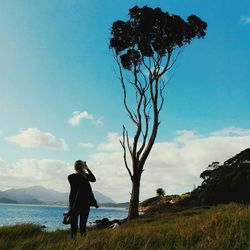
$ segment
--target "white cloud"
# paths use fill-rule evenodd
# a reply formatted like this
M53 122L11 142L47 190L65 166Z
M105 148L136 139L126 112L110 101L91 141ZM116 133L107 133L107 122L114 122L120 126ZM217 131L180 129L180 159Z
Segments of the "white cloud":
M78 145L83 148L92 148L95 146L93 144L84 142L80 142Z
M123 137L118 135L120 134L116 133L108 133L107 138L108 139L104 142L99 144L97 148L99 151L110 152L120 151L121 147L120 143L119 142L122 138Z
M240 136L249 135L250 133L250 129L246 129L234 127L233 126L231 127L225 128L216 132L212 133L211 134L211 135L218 136Z
M103 123L102 118L96 118L91 114L86 111L75 111L71 114L73 115L68 119L68 123L72 126L75 127L80 125L81 120L89 120L93 122L94 124L99 125L103 125Z
M4 163L3 159L0 158L0 168L5 167L5 161Z
M41 185L45 187L61 191L69 191L69 185L67 179L68 175L73 172L73 167L65 162L59 160L53 159L40 159L42 160L34 159L22 159L11 165L3 161L0 161L1 174L0 183L0 189L5 190L11 188L19 188L26 187L34 185Z
M176 133L176 137L172 141L156 142L145 166L145 170L142 175L141 192L141 200L155 195L155 190L159 187L164 188L168 194L188 192L192 190L194 185L199 185L201 181L199 177L200 173L211 163L215 161L223 162L246 148L250 146L250 130L231 127L215 132L205 136L201 135L194 131L183 130ZM118 140L122 138L116 133L109 133L105 142L101 143L98 147L98 152L91 155L91 160L89 165L93 167L94 171L98 176L98 180L95 185L97 190L102 191L117 201L129 201L129 192L131 192L131 184L128 173L124 166L123 159L123 154Z
M240 21L242 23L246 24L250 23L250 16L241 16Z
M159 186L166 190L167 194L180 193L191 191L194 185L199 185L201 181L199 177L200 173L211 163L215 161L223 162L246 148L250 147L250 130L232 127L217 131L205 136L193 131L183 130L177 132L175 138L172 140L155 143L152 152L147 161L142 176L140 201L155 195L155 191ZM106 141L97 146L97 151L91 155L89 160L88 165L95 175L97 180L96 182L91 184L93 189L101 192L119 202L125 201L129 201L131 189L131 182L128 174L123 162L123 153L119 141L122 137L116 133L108 133ZM62 191L69 191L69 186L67 180L67 175L73 172L73 167L62 161L54 159L22 159L11 165L6 163L0 159L0 189L6 189L12 187L23 187L33 185L41 185Z
M21 147L26 148L36 148L43 147L51 149L56 149L67 150L68 146L64 140L65 139L58 139L52 134L48 132L43 132L36 128L28 128L28 129L20 131L21 132L17 135L5 137L5 140L9 142L14 143Z
M99 126L103 126L104 125L103 118L99 118L95 119L95 122L94 123Z

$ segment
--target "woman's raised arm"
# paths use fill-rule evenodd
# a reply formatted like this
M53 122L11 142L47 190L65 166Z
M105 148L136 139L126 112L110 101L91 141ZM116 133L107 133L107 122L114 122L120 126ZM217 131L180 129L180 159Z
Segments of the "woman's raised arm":
M87 168L88 174L87 173L88 179L88 181L92 182L96 182L96 179L94 175L89 169L90 168Z

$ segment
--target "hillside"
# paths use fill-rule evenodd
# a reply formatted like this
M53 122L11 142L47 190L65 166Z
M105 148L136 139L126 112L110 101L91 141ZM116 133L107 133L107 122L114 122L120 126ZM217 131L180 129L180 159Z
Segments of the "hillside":
M169 195L158 197L158 196L147 199L139 204L139 208L140 212L146 212L152 210L152 209L156 209L160 206L170 206L184 200L185 199L190 196L190 193L184 193L186 194L178 195Z
M242 203L250 203L250 147L241 152L226 161L222 165L218 162L214 162L209 165L206 170L202 172L200 176L203 180L202 184L192 191L189 203L195 205L213 205L223 203L237 202Z
M150 213L130 222L126 222L116 229L88 229L87 237L83 238L78 237L74 240L70 239L68 230L63 230L52 232L43 231L40 226L32 225L5 226L0 228L0 249L6 250L12 249L25 250L29 249L58 250L70 250L81 249L89 250L104 249L108 250L119 249L124 250L129 249L133 249L137 250L144 249L170 250L175 249L181 250L192 249L216 250L220 249L227 250L247 250L250 246L250 208L246 206L233 204L210 207L201 207L185 208L169 207Z
M216 162L211 163L200 175L203 180L202 184L191 192L180 195L170 195L158 197L159 196L153 197L142 202L139 207L140 211L145 212L156 209L159 206L170 206L174 204L182 206L195 205L214 205L224 203L236 202L249 204L250 202L250 148L247 148L224 162L223 164Z
M5 203L14 204L18 203L16 201L6 198L0 198L0 203Z
M38 198L31 195L27 192L26 192L22 189L8 189L8 190L0 192L0 198L3 199L7 199L14 202L14 203L29 204L44 204L44 202L38 199Z
M101 207L105 207L120 208L128 208L129 206L129 202L124 202L122 203L103 203L102 202Z

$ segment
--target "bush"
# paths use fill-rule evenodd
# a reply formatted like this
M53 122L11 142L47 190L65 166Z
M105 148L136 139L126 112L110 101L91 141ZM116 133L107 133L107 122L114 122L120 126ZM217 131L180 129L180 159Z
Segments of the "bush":
M164 189L160 188L159 188L156 190L157 196L165 196L165 192Z

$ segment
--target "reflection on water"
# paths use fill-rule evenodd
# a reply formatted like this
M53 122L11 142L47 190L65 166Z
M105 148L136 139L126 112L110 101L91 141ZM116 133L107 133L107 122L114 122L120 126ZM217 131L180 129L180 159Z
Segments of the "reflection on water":
M5 204L0 204L0 226L7 225L11 225L19 223L32 223L44 225L46 226L48 230L63 229L67 229L69 226L62 224L62 215L67 209L67 207L61 206L39 205ZM88 223L90 225L97 219L107 218L110 219L122 219L127 217L127 212L125 209L117 208L91 208L89 216Z

